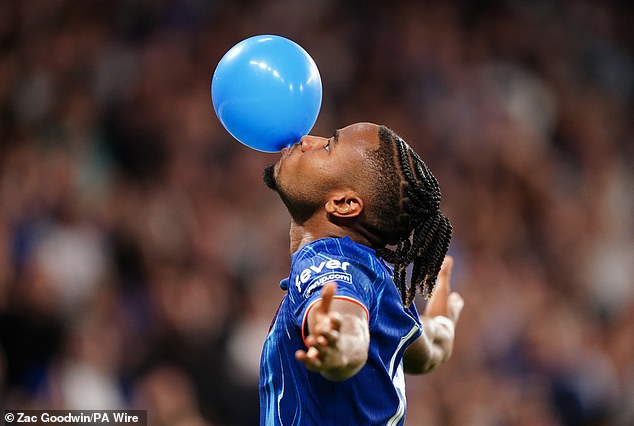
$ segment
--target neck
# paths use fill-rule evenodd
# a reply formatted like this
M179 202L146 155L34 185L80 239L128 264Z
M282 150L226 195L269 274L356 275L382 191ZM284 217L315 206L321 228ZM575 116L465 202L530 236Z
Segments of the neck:
M348 237L358 243L373 247L369 239L361 232L359 232L352 227L344 226L331 222L327 216L321 217L314 216L300 224L291 219L290 233L290 253L294 253L308 243L324 238L339 238Z

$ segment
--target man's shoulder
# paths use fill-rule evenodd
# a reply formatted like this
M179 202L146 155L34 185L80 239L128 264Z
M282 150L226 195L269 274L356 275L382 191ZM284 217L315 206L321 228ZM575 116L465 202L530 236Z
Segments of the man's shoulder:
M314 241L303 247L294 255L291 268L290 283L294 284L298 291L305 295L310 295L319 289L327 282L334 281L339 283L342 290L347 286L351 285L369 289L390 277L390 273L386 265L379 259L371 248L354 242L346 237L344 238L326 238Z

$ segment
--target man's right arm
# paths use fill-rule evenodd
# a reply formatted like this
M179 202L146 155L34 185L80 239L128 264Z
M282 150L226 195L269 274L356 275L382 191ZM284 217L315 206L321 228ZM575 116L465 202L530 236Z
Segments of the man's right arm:
M306 315L309 334L306 338L305 342L307 346L306 350L298 350L295 355L297 360L301 362L311 371L318 372L327 379L335 381L340 381L348 379L360 371L367 361L370 340L367 309L359 303L354 303L346 298L338 298L335 294L337 287L336 282L330 282L323 287L319 301L315 304L315 308L308 311Z

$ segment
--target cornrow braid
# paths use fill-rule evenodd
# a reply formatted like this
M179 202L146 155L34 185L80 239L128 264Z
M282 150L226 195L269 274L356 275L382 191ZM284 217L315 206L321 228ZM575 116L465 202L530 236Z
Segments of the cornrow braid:
M397 134L382 125L380 129L380 137L382 144L392 147L392 161L397 170L401 193L398 201L394 248L384 247L376 251L382 258L394 266L394 281L400 293L404 306L410 306L418 292L427 300L431 297L443 261L448 249L452 234L452 227L449 220L440 212L441 192L438 182L425 163ZM409 283L407 283L408 266L412 265Z

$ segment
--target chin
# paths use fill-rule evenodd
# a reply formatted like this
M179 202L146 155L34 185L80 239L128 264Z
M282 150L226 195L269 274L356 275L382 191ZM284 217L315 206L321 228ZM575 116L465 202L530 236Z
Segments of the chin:
M271 164L264 169L263 178L264 184L269 188L275 191L279 190L276 178L276 173L277 169L276 164Z

